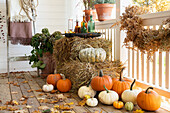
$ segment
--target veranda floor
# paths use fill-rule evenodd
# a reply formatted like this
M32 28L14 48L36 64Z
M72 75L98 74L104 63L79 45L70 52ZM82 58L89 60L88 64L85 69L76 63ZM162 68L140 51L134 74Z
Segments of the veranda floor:
M11 73L10 78L8 78L6 74L0 74L0 101L1 99L0 105L0 109L8 101L12 100L16 100L19 104L20 105L13 105L20 109L24 109L26 112L30 113L34 113L34 111L37 111L39 106L47 106L51 108L55 105L61 105L59 104L74 102L73 108L72 111L76 112L77 113L128 113L124 108L120 110L117 110L112 107L114 106L107 106L100 103L99 103L97 107L93 107L83 106L85 107L78 106L78 102L82 101L81 100L76 94L71 93L67 93L63 94L68 96L69 97L65 100L54 104L45 103L41 103L39 100L39 98L41 98L46 95L40 96L43 93L35 91L41 89L44 84L46 83L45 80L37 76L36 72L24 72L22 73ZM21 97L26 96L31 98L28 98L25 104L21 104L23 103L23 101L20 101ZM156 111L156 113L170 113L166 111L160 108L160 109ZM6 109L4 110L0 110L0 113L13 113L13 111L7 111ZM139 107L135 105L135 109L139 109ZM26 108L26 106L28 107L28 105L32 107L32 108ZM148 112L146 112L144 113L150 113ZM155 113L154 112L150 112L151 113ZM43 111L41 110L40 110L41 112ZM54 95L56 94L51 94Z

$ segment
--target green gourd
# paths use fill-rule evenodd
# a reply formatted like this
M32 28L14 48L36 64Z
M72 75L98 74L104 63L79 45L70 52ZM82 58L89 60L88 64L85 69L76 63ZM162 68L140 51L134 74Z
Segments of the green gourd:
M125 107L126 110L128 111L132 111L134 107L134 104L131 102L126 102Z

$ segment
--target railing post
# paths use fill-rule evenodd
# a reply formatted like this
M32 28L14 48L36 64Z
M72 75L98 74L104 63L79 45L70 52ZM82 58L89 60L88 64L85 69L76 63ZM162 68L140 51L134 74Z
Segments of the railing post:
M121 41L120 43L121 38L120 33L120 26L116 26L116 31L115 44L115 58L114 56L115 59L113 60L120 60L120 47L121 43L120 45ZM116 20L119 21L120 19L120 6L121 0L116 0Z

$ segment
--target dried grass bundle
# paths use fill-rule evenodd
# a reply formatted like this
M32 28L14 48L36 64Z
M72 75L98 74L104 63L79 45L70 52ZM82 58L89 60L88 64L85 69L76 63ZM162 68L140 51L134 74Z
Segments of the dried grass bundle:
M111 62L110 60L112 43L109 41L104 39L94 38L93 39L91 38L85 39L77 37L72 37L74 38L63 38L55 42L54 50L54 54L56 61L56 68L58 73L62 73L66 75L65 76L71 80L72 84L72 91L76 92L78 88L83 85L87 85L87 84L91 78L98 75L99 70L102 69L104 73L113 77L115 77L119 76L120 71L123 65L123 64L118 61L115 61ZM90 47L99 48L103 48L106 52L107 53L106 58L108 59L104 62L100 63L95 63L81 62L79 59L79 51L85 48L89 48Z
M70 79L72 83L72 91L77 91L78 88L83 85L87 85L87 84L91 78L95 76L96 75L95 70L95 68L93 64L81 62L77 60L71 60L70 62L66 62L61 65L63 66L59 66L57 69L57 72L60 73L61 73L65 74L66 78Z
M142 26L142 20L138 15L146 13L144 9L143 11L143 8L138 6L134 6L130 7L130 6L126 8L125 13L122 14L121 19L121 30L126 30L127 32L127 36L124 41L124 45L128 48L133 49L136 47L142 52L144 53L147 52L149 53L149 58L155 52L159 50L165 51L169 51L170 49L170 18L168 19L164 22L162 24L159 28L158 30L146 29ZM130 42L133 42L133 46L135 46L131 48L130 46ZM165 25L167 26L162 26Z

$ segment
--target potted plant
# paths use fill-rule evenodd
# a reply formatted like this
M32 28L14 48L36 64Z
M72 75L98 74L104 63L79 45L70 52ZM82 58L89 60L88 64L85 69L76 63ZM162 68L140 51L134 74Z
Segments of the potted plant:
M90 19L90 12L92 11L93 16L93 20L96 20L96 11L94 7L95 3L95 0L83 0L84 5L85 9L84 11L85 13L86 21L87 23Z
M110 20L111 18L111 16L114 4L115 4L115 0L96 0L95 3L94 8L95 6L98 17L98 20L101 21Z
M31 52L30 60L29 64L33 63L32 64L32 68L36 67L38 72L38 76L39 74L39 69L41 69L41 75L43 76L47 76L49 74L54 73L55 64L53 58L53 44L55 41L56 40L62 38L61 32L58 31L54 32L51 36L47 28L43 28L45 29L42 29L42 33L41 34L39 33L35 34L32 38L31 45L33 48L33 50Z

